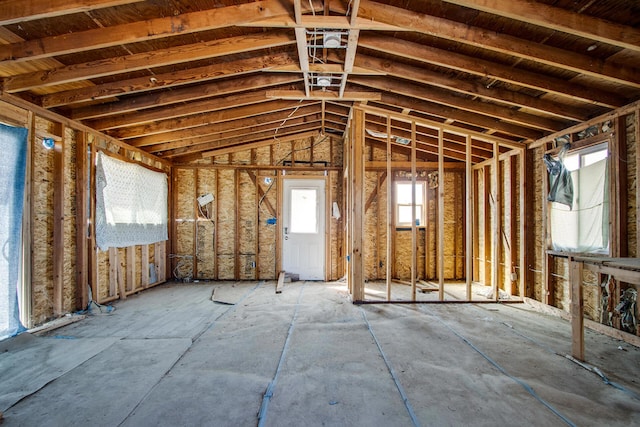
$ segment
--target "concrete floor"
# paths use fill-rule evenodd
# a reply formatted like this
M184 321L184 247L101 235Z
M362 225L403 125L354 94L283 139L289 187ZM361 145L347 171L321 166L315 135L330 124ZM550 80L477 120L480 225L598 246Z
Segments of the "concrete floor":
M25 334L0 343L0 406L6 426L325 426L381 426L540 425L619 426L640 425L640 349L591 331L585 332L588 367L597 367L612 382L563 357L570 352L570 327L566 321L534 312L522 304L488 304L352 305L343 283L298 282L286 285L283 294L274 294L275 282L216 283L165 284L115 304L116 310L109 314L98 314L41 336ZM215 299L228 305L210 300L215 287Z

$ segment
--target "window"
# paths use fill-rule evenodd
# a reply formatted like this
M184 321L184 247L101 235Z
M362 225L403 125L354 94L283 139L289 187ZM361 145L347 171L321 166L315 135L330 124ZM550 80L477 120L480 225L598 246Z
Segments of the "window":
M396 182L396 226L401 227L410 227L412 220L412 182ZM426 186L424 181L417 181L415 187L415 211L416 225L426 225L425 214Z
M609 222L609 194L607 160L608 152L606 144L599 145L580 150L565 156L564 165L570 171L573 184L573 202L571 207L558 203L552 202L550 206L551 234L553 249L574 252L608 252Z
M314 234L318 232L318 200L317 190L313 188L293 188L291 191L291 210L290 214L291 228L291 233L312 233Z

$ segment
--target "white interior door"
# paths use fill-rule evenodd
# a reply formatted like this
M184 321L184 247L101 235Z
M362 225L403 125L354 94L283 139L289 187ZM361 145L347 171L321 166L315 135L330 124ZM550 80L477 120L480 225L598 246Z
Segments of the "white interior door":
M283 270L289 273L298 274L301 280L324 280L325 252L325 179L284 179L283 216Z

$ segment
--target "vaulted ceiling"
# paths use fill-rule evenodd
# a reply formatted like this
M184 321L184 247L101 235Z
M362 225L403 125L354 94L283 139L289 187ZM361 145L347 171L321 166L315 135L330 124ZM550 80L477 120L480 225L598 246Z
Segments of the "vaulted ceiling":
M525 144L640 99L640 1L622 0L260 0L0 0L0 74L3 90L176 163L193 161L221 149L233 150L264 141L293 139L321 134L343 136L353 103L361 102L376 110L392 112L497 136L516 145ZM385 130L381 123L367 122L368 137L375 141L375 132ZM478 141L476 161L490 157L493 153ZM403 122L394 123L394 134L403 135ZM428 148L421 155L428 158Z

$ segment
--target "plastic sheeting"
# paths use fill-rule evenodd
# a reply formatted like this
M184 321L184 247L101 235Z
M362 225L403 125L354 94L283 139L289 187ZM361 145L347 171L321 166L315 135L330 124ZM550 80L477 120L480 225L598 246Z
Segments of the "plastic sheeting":
M574 196L572 208L559 203L552 203L550 212L552 245L554 250L576 252L591 252L606 251L609 243L609 204L607 170L607 158L587 166L583 167L571 173L574 189Z
M570 144L565 144L558 154L558 158L555 159L546 153L543 159L547 167L549 175L549 180L550 190L547 199L548 201L560 203L572 208L574 196L573 181L570 171L565 166L563 161L565 153L570 149Z
M18 298L17 291L20 270L21 238L26 162L27 144L27 129L8 126L0 124L0 170L0 245L2 252L0 258L0 340L15 335L24 330L19 319Z
M115 159L100 152L97 154L96 175L96 241L100 250L106 250L110 247L125 247L144 244L150 244L168 239L167 215L167 200L168 186L166 174L152 171L140 165Z

